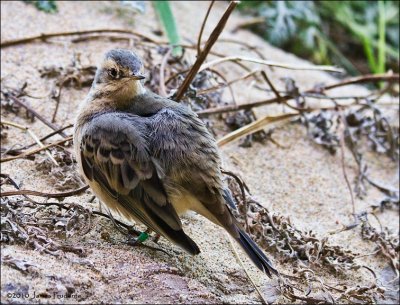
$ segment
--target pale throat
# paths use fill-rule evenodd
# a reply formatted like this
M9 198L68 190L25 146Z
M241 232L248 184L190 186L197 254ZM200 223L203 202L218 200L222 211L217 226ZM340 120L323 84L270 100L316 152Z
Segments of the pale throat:
M95 90L104 92L115 101L119 103L127 102L131 101L133 97L144 94L147 90L145 88L139 80L128 80L130 81L123 82L104 84L97 85L97 89L96 87Z
M121 86L120 91L118 94L121 95L121 98L125 98L124 97L129 99L135 96L140 95L145 93L146 91L145 87L143 86L140 80L132 80L128 82L123 86Z

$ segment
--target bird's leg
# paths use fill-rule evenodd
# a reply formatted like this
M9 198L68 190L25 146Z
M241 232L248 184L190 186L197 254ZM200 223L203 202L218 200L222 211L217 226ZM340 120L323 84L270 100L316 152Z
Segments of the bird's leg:
M161 235L157 233L156 234L153 238L153 242L156 243L158 243L159 240Z
M140 244L146 240L147 240L151 231L151 229L147 228L146 231L140 233L138 237L136 238L131 238L128 240L128 244L132 246L134 246Z

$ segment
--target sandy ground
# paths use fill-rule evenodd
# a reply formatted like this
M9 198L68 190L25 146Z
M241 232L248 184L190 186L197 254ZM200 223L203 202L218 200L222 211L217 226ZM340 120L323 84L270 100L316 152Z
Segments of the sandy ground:
M106 220L96 218L89 233L84 236L73 236L67 241L88 251L88 257L80 258L73 254L58 258L31 250L21 245L1 245L1 255L25 260L35 266L36 275L26 274L2 264L1 281L1 303L238 303L259 303L258 297L232 252L228 241L220 229L198 215L190 214L183 221L187 232L200 246L202 253L193 258L161 238L160 245L169 255L143 247L132 248L124 244L125 238ZM313 231L320 237L350 222L351 204L348 190L343 177L339 154L333 155L306 138L305 129L297 125L284 125L274 131L274 140L289 146L282 149L270 142L264 145L256 143L250 148L240 148L236 142L221 148L225 167L243 177L255 197L271 211L289 216L296 228ZM117 10L118 3L59 2L59 14L52 15L39 12L32 6L17 2L1 2L1 41L51 32L104 28L130 28L158 39L152 32L160 28L155 21L153 10L148 6L145 15L131 15ZM100 41L70 44L61 39L53 44L39 43L16 46L1 50L1 77L3 82L10 86L28 82L28 91L35 96L46 96L51 88L49 81L39 77L38 68L51 65L65 66L71 62L74 52L79 52L83 64L96 64L106 50L116 47L128 47L126 43ZM2 164L1 172L10 174L27 189L54 192L50 178L37 171L32 161L18 160ZM285 63L306 64L306 62L271 46L258 37L246 31L230 32L240 20L239 15L233 14L221 38L241 40L256 46L268 59ZM208 3L173 2L173 8L185 42L195 42ZM277 68L267 69L269 77L283 90L283 83L279 78L291 76L303 90L319 82L331 83L336 79L326 73L314 71L293 71ZM367 157L374 179L398 186L398 167L386 157L378 157L371 153ZM88 90L64 90L56 124L63 126L74 121L75 111ZM330 236L330 242L365 253L373 252L374 244L360 240L359 231L353 230ZM237 102L266 99L268 95L252 88L249 81L237 83L234 87ZM41 137L52 131L37 120L32 124L21 116L2 113L2 118L29 126ZM365 199L356 199L356 211L362 211L382 200L382 194L370 187ZM31 106L46 117L51 117L54 109L54 101L46 99L28 99ZM255 55L235 44L219 41L213 50L226 54ZM245 259L245 263L264 293L275 283L259 272ZM208 36L224 10L225 3L216 3L205 30L204 38ZM387 210L382 216L382 221L396 233L399 229L398 211ZM346 281L364 284L371 281L369 272L359 271L346 273ZM30 141L29 136L10 128L7 142L1 143L8 147L14 143ZM365 257L365 263L378 273L388 265L381 257ZM66 199L94 209L98 208L97 203L89 203L92 194L88 190L85 195ZM230 79L243 74L235 65L227 64L219 67ZM368 92L363 87L352 86L333 91L337 95L342 95ZM350 154L346 154L345 160L350 182L355 176L356 165ZM279 263L276 257L270 255L278 269L288 274L293 270L290 263ZM278 107L263 107L257 110L257 116L276 112ZM14 295L18 293L47 296L28 300ZM335 276L321 269L321 274L329 282L335 282ZM287 303L286 299L279 297L277 303ZM110 238L102 238L105 232L109 232ZM68 299L62 296L72 292Z

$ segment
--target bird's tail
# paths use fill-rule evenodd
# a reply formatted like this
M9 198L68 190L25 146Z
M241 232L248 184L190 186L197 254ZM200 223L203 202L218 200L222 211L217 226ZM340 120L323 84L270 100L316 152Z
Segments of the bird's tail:
M234 222L230 229L226 228L235 239L240 245L249 257L258 268L265 273L271 278L272 274L278 275L278 271L274 268L270 260L266 256L256 243L252 240L248 234L244 231ZM237 209L236 204L229 190L225 188L223 196L227 205L233 209ZM238 234L239 232L239 237L236 237Z
M272 274L278 275L278 271L273 267L271 262L266 256L263 252L253 240L249 237L247 233L242 230L243 229L238 228L239 238L236 239L240 245L249 257L258 268L265 273L272 279Z

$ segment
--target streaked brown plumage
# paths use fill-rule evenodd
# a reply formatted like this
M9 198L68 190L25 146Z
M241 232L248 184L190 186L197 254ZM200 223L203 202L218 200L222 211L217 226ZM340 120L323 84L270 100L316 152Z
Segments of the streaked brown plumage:
M214 139L207 130L204 124L193 111L183 105L145 90L140 81L141 60L133 53L126 50L112 50L106 54L104 61L99 67L89 95L81 106L75 126L74 141L76 155L82 174L96 195L112 209L119 212L128 219L141 222L150 229L160 234L192 254L198 254L200 250L193 240L184 233L179 216L189 210L193 210L226 229L229 233L242 247L258 268L270 275L276 272L268 259L258 247L240 227L228 209L227 204L234 204L230 194L223 184L221 177L219 152Z

